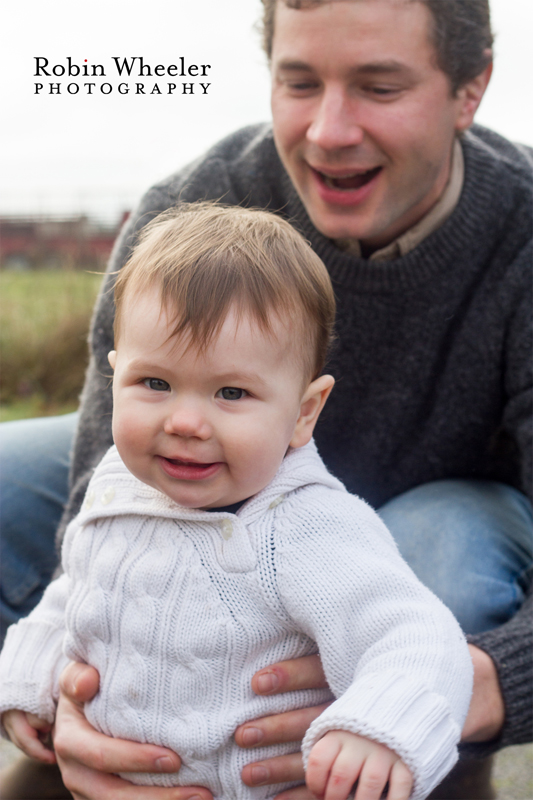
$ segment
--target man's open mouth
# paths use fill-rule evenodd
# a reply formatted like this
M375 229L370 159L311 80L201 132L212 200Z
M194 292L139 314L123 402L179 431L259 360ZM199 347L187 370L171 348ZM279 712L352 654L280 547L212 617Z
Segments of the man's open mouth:
M346 191L359 189L371 181L380 171L383 168L380 166L364 172L351 174L340 177L333 177L317 171L325 185L329 188Z

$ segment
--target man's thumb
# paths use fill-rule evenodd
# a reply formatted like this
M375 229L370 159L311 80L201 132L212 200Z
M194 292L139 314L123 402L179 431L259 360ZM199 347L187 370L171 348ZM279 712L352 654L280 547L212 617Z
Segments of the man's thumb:
M72 701L78 704L82 704L93 698L98 691L99 687L99 674L96 669L88 665L75 662L70 662L61 674L60 681L60 687L63 693Z

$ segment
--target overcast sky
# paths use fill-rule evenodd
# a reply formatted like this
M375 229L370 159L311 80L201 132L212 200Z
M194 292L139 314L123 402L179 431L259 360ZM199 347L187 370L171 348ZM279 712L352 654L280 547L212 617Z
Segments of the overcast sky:
M1 213L88 212L109 218L132 205L149 185L203 152L211 143L238 127L269 118L269 79L254 22L260 17L261 0L91 0L90 4L65 0L20 0L4 3L0 15L0 64L2 79ZM533 74L533 60L530 37L533 26L533 0L492 0L493 26L497 37L495 69L491 85L478 113L478 121L515 140L533 145L533 105L530 85ZM150 66L178 64L181 56L186 65L211 64L206 77L118 78L112 58L142 57ZM107 78L96 78L95 94L89 96L82 84L89 78L35 77L35 56L49 59L49 67L65 64L68 55L76 65L103 64ZM178 84L174 94L134 95L134 84L141 80L149 92L156 81L164 93L170 81ZM180 93L183 81L194 81L194 95ZM79 94L69 96L65 86L72 82L80 84ZM61 82L61 95L49 94L50 82ZM120 80L129 82L130 94L118 94ZM98 90L105 81L113 87L107 96ZM45 84L40 94L34 94L37 81ZM210 83L206 95L198 83Z

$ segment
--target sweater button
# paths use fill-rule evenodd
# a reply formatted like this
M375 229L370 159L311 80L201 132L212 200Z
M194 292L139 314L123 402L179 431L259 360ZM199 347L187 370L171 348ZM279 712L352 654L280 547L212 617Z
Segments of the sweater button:
M269 508L269 509L273 509L275 508L282 503L285 497L285 494L282 494L270 503Z
M94 502L95 498L95 494L93 490L90 490L87 494L85 499L84 506L85 509L88 510L91 508Z
M115 487L108 487L103 493L101 497L101 503L104 505L111 503L115 496Z
M233 525L231 520L226 519L221 522L221 530L223 539L227 541L231 538L233 531Z

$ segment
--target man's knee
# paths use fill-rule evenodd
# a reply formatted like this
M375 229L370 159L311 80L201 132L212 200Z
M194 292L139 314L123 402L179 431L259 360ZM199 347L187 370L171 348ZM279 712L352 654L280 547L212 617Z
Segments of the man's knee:
M1 504L0 615L0 644L8 625L30 612L40 598L57 564L55 548L55 533L68 493L68 479L70 452L77 422L77 414L1 424L0 429Z
M380 515L391 531L402 554L419 578L449 606L467 632L472 633L490 629L506 622L520 607L524 596L525 574L531 566L533 532L531 505L525 496L511 487L495 482L479 480L443 480L419 486L390 501L379 510Z

